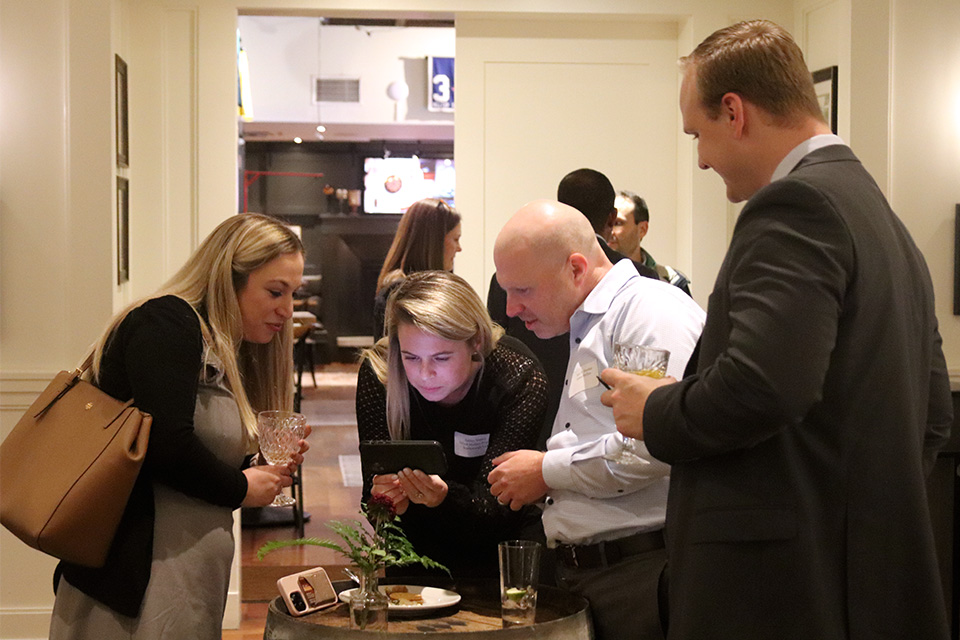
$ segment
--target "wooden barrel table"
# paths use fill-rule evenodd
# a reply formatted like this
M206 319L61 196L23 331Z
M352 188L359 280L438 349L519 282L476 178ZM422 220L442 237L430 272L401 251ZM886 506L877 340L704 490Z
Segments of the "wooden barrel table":
M594 640L587 600L560 589L543 586L539 588L535 623L530 626L502 628L498 584L458 582L432 585L455 590L461 597L461 602L448 608L416 614L390 615L388 630L384 632L363 631L350 628L348 604L340 603L329 609L300 617L290 616L281 598L277 597L270 603L264 634L265 640L353 639L401 640L419 636L429 636L430 640L468 640L473 637L488 640ZM334 582L337 592L354 587L353 582ZM380 584L400 583L400 580L383 579Z

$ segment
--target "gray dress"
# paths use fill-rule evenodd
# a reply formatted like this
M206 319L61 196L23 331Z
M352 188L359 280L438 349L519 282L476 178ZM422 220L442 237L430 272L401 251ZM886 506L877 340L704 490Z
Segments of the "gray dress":
M132 618L119 614L75 588L65 579L61 579L54 609L50 633L50 640L98 640L131 639L142 640L183 638L219 640L234 549L232 510L177 492L162 484L154 483L155 505L154 543L150 578L139 618ZM243 433L237 402L219 374L212 379L200 381L194 418L195 433L210 451L223 461L240 468L245 454Z

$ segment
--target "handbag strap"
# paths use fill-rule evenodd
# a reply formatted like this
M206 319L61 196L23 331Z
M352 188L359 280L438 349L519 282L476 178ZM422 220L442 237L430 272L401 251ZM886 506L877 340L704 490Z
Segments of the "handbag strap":
M44 415L49 409L75 386L85 371L91 367L93 361L94 353L92 350L78 368L73 371L63 389L33 417L37 420Z
M91 367L93 362L95 351L91 350L83 361L80 365L76 370L77 377L81 376L83 373Z

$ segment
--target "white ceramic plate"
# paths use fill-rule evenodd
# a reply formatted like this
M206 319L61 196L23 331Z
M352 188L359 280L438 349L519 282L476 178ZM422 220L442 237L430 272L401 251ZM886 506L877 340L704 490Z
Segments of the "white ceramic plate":
M454 605L461 601L461 596L453 591L439 588L409 585L405 585L408 592L421 595L424 604L398 605L391 602L388 609L391 614L398 613L406 613L413 614L435 610ZM342 602L349 603L352 595L359 590L355 588L340 592L339 597ZM385 593L386 586L380 585L380 592Z

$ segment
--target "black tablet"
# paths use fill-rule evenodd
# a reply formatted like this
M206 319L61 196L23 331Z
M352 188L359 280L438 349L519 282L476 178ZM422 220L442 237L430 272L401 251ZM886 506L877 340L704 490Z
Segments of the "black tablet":
M362 471L364 475L395 473L405 468L418 469L428 474L443 475L447 470L447 464L443 450L439 442L431 440L398 440L394 441L364 441L360 443L360 448Z

